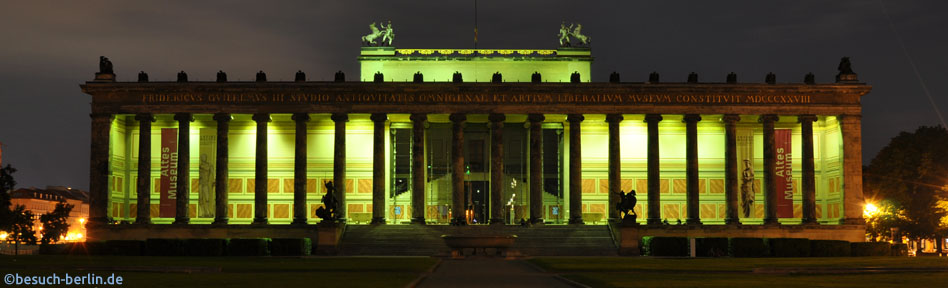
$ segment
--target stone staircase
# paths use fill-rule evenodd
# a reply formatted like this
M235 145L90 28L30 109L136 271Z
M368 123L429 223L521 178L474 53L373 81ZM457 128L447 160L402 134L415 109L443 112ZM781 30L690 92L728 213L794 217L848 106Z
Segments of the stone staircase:
M476 225L459 227L443 225L347 225L340 246L340 255L407 256L446 256L450 254L450 250L441 239L440 235L466 235L477 236L500 235L518 235L514 249L527 256L617 256L617 250L608 227L604 225L549 225L534 227Z

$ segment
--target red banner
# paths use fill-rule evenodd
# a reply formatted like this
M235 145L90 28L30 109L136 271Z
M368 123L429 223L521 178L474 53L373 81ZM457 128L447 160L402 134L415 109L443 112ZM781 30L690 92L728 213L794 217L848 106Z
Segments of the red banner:
M160 166L160 204L159 217L167 217L165 218L175 217L177 181L177 160L178 156L177 149L177 128L161 128L161 135Z
M775 129L775 151L776 155L775 176L775 180L777 197L777 218L793 218L793 191L791 151L792 140L791 135L791 129Z

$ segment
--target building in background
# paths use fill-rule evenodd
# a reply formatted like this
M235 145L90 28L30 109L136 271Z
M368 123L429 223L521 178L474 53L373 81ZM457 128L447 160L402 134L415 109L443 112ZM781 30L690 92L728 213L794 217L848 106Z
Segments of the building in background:
M35 216L35 225L34 229L37 233L37 239L41 239L42 227L39 220L39 216L53 211L57 203L64 202L73 206L67 221L70 225L68 231L62 240L67 242L80 241L84 241L86 234L85 224L89 214L89 195L87 191L83 191L62 186L47 186L45 189L32 187L17 189L11 193L11 207L22 205Z

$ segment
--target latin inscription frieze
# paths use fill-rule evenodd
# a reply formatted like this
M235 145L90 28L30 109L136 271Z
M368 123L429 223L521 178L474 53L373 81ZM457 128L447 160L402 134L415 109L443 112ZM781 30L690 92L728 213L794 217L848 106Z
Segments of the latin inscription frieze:
M828 96L814 97L810 95L757 95L735 94L577 94L563 93L559 94L519 93L490 94L478 93L355 93L337 94L311 93L218 93L144 93L139 96L142 104L154 105L167 104L243 104L247 105L266 104L403 104L407 105L420 104L572 104L587 105L625 105L648 104L805 104L838 103L839 97Z

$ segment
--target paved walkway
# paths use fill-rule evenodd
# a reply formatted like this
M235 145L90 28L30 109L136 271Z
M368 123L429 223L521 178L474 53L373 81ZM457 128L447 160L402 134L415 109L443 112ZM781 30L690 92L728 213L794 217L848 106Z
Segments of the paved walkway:
M475 259L468 258L460 260L446 259L430 274L419 283L418 287L574 287L553 275L539 271L531 265L520 260L489 259L491 258Z

